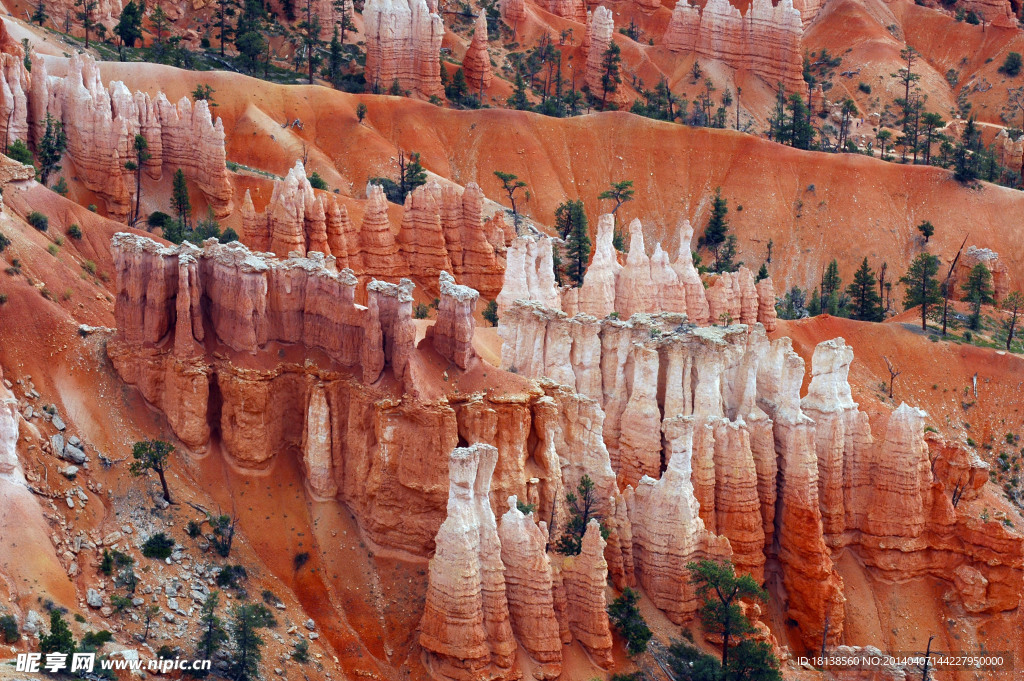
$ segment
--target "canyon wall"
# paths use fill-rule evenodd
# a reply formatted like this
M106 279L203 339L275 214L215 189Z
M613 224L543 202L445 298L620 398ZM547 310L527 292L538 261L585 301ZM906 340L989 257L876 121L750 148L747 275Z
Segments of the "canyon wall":
M175 106L161 92L154 97L142 92L131 93L119 80L104 86L93 57L76 53L67 61L67 76L48 76L47 61L33 52L30 56L32 69L29 74L21 61L23 50L0 41L4 54L0 64L0 85L5 113L11 115L10 139L18 138L37 146L45 134L48 116L62 125L67 138L66 158L73 164L76 178L105 201L108 213L116 219L126 219L132 206L135 184L133 173L125 168L125 162L135 159L134 143L137 134L146 139L149 157L142 169L152 178L159 179L164 171L173 172L180 168L203 193L217 217L224 217L232 211L232 190L226 165L224 128L220 119L214 121L206 101L193 102L184 96Z
M396 81L399 87L423 98L445 96L440 76L440 50L445 31L442 18L438 11L436 0L368 0L363 10L364 36L366 47L366 80L369 91L387 93Z
M272 196L265 209L258 213L247 191L242 207L242 241L253 250L272 253L284 259L294 252L303 257L313 251L334 257L336 266L351 269L356 276L393 280L414 274L428 291L436 292L435 282L442 271L453 272L456 281L476 289L487 299L494 299L501 290L504 272L504 236L494 244L488 237L482 213L484 196L479 186L472 182L464 188L431 180L407 195L400 227L396 235L388 219L387 202L379 185L368 185L367 205L361 225L354 226L343 203L332 193L312 189L300 160L283 179L275 181Z
M795 8L792 0L783 0L775 7L770 0L755 0L745 16L727 0L710 0L702 9L683 0L676 4L663 40L671 51L695 54L701 58L721 61L736 69L749 71L761 77L772 86L780 82L789 91L799 91L803 89L801 38L802 34L801 11Z

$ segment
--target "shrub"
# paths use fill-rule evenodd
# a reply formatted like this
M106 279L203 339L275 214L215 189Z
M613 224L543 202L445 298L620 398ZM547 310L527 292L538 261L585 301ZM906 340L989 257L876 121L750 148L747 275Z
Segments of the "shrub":
M1011 51L1007 56L1002 66L1000 66L998 70L999 72L1011 77L1016 77L1020 73L1022 66L1022 57L1020 53Z
M43 232L47 231L48 227L48 218L42 213L38 211L32 211L27 218L28 223L36 229Z
M81 264L82 269L91 275L95 275L97 270L97 266L95 262L91 260L86 260Z
M64 177L62 175L54 185L51 189L62 196L67 196L69 189L67 183Z
M6 304L8 300L8 298L7 294L0 294L0 305Z
M132 600L130 597L119 594L113 594L110 598L111 605L118 614L132 607Z
M428 318L429 312L428 306L423 303L418 303L414 306L413 315L415 319L424 319Z
M234 229L230 228L225 229L222 234L218 238L219 242L223 244L231 242L239 241L239 237L237 233Z
M304 664L309 661L309 655L308 651L309 645L308 641L304 639L301 639L296 642L290 657L297 662Z
M80 240L82 237L82 232L78 224L73 224L68 227L67 233L69 237Z
M155 211L149 215L146 221L147 225L150 229L159 228L163 228L172 221L172 217L167 213L160 211Z
M303 567L308 561L310 557L309 553L305 552L301 552L296 554L293 558L293 562L295 570L297 571Z
M98 208L97 208L96 204L90 204L86 207L89 211L94 213L98 212Z
M315 189L328 190L328 186L326 182L318 173L314 171L310 177L308 178L311 186Z
M200 523L194 520L190 520L187 525L186 532L190 538L194 539L200 536L201 532L201 527Z
M238 565L226 564L218 574L216 579L217 585L223 588L238 588L238 581L247 579L247 571L243 566Z
M175 545L175 541L162 532L158 532L147 539L142 548L142 552L145 557L162 560L170 557Z
M11 243L10 239L6 237L3 233L0 233L0 253L2 253Z
M625 640L628 653L633 656L644 652L652 636L652 633L639 611L637 605L639 594L627 586L622 593L608 608L608 613L615 628Z
M8 614L0 617L0 633L2 633L4 640L7 644L13 644L18 642L21 637L17 622L13 615Z
M47 246L47 251L53 256L57 256L59 252L59 248L57 244L52 243Z
M499 320L496 301L493 300L488 302L483 311L482 314L483 319L490 323L492 327L497 326Z
M100 648L105 644L111 641L113 638L112 634L106 630L102 630L98 632L87 632L82 638L82 645L90 647L98 650Z
M14 140L9 146L6 155L20 163L31 166L33 165L33 157L31 152L26 145L24 141L20 140Z

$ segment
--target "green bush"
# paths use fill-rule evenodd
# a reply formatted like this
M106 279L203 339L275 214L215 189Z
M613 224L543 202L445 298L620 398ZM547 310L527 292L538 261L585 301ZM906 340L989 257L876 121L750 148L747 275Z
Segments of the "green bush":
M429 314L429 309L427 305L423 303L418 303L414 306L413 313L413 317L416 319L427 319Z
M79 225L73 224L69 226L67 232L68 236L75 239L80 240L83 235Z
M999 67L999 72L1011 77L1016 77L1020 73L1022 66L1022 57L1020 53L1011 51L1008 54L1002 66Z
M85 260L81 266L85 271L91 275L95 275L97 270L97 266L95 262L90 260Z
M26 145L22 140L15 140L8 146L7 156L24 165L33 165L33 155Z
M304 639L301 639L296 642L290 657L297 662L304 664L309 661L309 655L308 651L309 647L308 641Z
M315 189L328 190L328 186L326 182L318 173L314 171L310 177L308 178L311 186Z
M83 646L87 646L96 650L100 649L105 644L111 641L113 637L109 631L103 630L97 632L87 632L82 638L81 642Z
M17 622L13 615L8 614L0 617L0 633L2 633L4 640L7 644L14 644L18 642L21 637Z
M0 253L2 253L11 243L10 239L6 237L3 233L0 233Z
M175 545L175 541L162 532L158 532L147 539L142 548L142 552L145 557L162 560L170 557Z
M233 565L229 564L224 566L218 574L216 580L218 586L224 588L237 588L239 580L247 579L247 571L242 565Z
M482 313L483 319L490 323L492 327L497 326L499 320L498 315L497 304L495 300L491 300L486 305Z
M639 600L639 594L627 586L620 596L607 608L612 624L625 640L628 653L633 656L644 652L653 634L640 613L637 604Z
M27 222L36 229L43 232L47 231L48 227L48 218L42 213L38 211L32 211L27 217Z
M858 89L865 94L871 94L872 90L870 85L861 81L858 85Z

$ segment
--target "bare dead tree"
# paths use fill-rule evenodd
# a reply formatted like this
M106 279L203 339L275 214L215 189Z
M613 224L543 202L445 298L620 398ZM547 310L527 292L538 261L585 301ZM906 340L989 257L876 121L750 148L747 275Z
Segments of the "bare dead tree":
M958 479L953 488L951 501L954 509L957 507L963 494L967 487L967 483L963 479L963 473L958 478Z
M968 235L966 235L952 262L946 276L942 286L942 290L944 301L942 320L942 335L945 336L947 332L947 319L948 305L950 294L949 285L951 276L960 257L962 251L967 241Z
M903 372L894 365L892 363L886 356L882 356L886 364L890 377L888 389L888 396L891 400L893 397L894 380Z
M925 659L922 670L922 681L929 681L930 650L934 635L931 635L929 638L926 650Z

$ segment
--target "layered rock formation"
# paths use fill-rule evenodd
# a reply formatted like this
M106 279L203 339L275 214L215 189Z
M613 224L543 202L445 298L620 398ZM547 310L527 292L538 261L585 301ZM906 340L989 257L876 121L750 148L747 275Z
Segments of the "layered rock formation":
M519 672L514 668L516 643L513 637L505 586L502 550L494 515L489 503L491 478L498 456L497 449L488 445L479 444L466 448L454 448L449 459L450 484L446 518L438 531L435 552L429 567L429 583L420 630L420 644L427 652L433 671L446 678L468 681L517 678Z
M265 212L257 213L247 189L242 207L242 241L255 251L272 252L279 257L286 258L293 251L304 257L309 251L317 251L326 255L333 255L347 265L349 239L352 231L346 208L332 194L314 192L302 163L299 159L282 181L275 181L272 196Z
M657 243L652 257L647 257L641 223L636 219L629 225L630 247L625 267L618 262L613 244L614 222L612 215L602 215L598 222L594 256L587 270L581 287L557 289L554 279L549 238L518 237L508 252L503 288L497 298L500 318L518 300L536 300L546 308L563 311L570 316L585 315L602 319L614 313L622 320L639 313L669 312L686 313L690 323L702 326L709 324L762 323L768 331L773 331L777 324L773 284L770 278L755 283L753 273L743 266L736 272L719 275L707 290L694 266L690 247L692 228L686 219L679 224L679 251L675 262L670 265L667 255Z
M614 20L611 10L603 6L598 6L593 11L587 26L589 41L586 48L587 54L585 81L592 94L603 101L620 103L624 101L624 95L622 86L612 92L605 92L602 82L604 71L602 64L603 56L612 42L614 34Z
M607 564L604 554L606 544L601 534L599 521L591 518L583 537L581 552L575 556L563 557L560 572L566 595L569 630L587 651L598 666L607 669L611 667L613 659L611 654L612 642L605 595L607 580Z
M950 279L950 286L951 296L958 297L962 295L962 287L968 280L971 270L980 263L988 269L992 276L991 282L995 301L1002 301L1012 288L1008 269L997 253L987 248L981 248L973 245L966 248L959 259Z
M722 61L734 68L748 71L761 77L773 86L780 81L788 91L800 91L804 86L800 43L802 34L801 11L795 8L792 0L784 0L774 7L770 0L755 0L746 15L741 15L740 11L726 0L709 0L702 10L684 0L675 5L671 20L664 36L664 43L671 51L696 54L700 58Z
M14 139L28 140L29 121L28 116L29 73L25 66L24 59L25 55L23 46L10 36L6 28L6 24L0 19L0 111L7 126L5 149Z
M489 87L493 78L490 56L488 52L488 35L486 13L482 11L478 14L472 39L463 58L462 67L470 92L481 94Z
M955 5L966 11L972 11L984 19L984 21L998 27L1016 29L1018 25L1016 13L1013 3L1008 0L962 0Z
M175 106L160 92L154 97L141 92L132 93L119 80L104 86L92 56L75 54L67 61L67 76L48 76L46 62L33 53L26 115L19 108L19 87L24 91L24 79L8 59L4 84L5 101L15 102L12 133L26 129L27 135L23 137L37 145L44 135L48 115L62 123L67 134L67 156L74 165L76 176L89 189L106 200L108 212L120 220L128 215L135 183L124 163L132 160L135 136L140 133L147 140L149 157L143 169L156 180L165 168L171 172L180 168L200 188L218 218L228 215L232 209L232 194L226 163L223 122L213 120L206 100L194 103L185 96ZM13 92L9 101L5 98L8 88Z
M525 0L499 0L499 10L504 21L515 29L522 20L526 18Z
M440 77L440 52L444 31L443 21L437 9L436 0L369 0L363 11L366 58L365 72L368 87L371 92L387 92L396 81L400 88L423 98L434 96L443 97L444 91Z
M434 349L461 369L466 369L475 353L472 344L475 327L474 312L479 295L477 291L465 286L458 285L447 272L440 272L440 296L437 311L436 323L428 330Z
M511 496L508 501L508 511L502 516L498 531L501 544L501 554L505 569L506 594L515 637L533 659L540 663L540 678L556 678L561 674L562 644L559 623L555 613L552 575L546 550L547 537L546 526L535 522L532 514L524 515L517 507L517 497Z
M586 23L587 19L587 7L584 0L548 0L546 9L551 13L561 17L582 23Z

